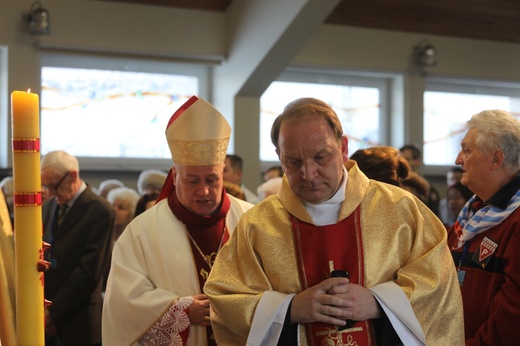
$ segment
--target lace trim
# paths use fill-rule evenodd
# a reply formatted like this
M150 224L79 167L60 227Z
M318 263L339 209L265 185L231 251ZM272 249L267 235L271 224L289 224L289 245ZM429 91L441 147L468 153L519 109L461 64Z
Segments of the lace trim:
M190 306L195 299L191 296L179 298L154 325L150 329L139 341L140 345L147 346L182 346L183 342L180 333L188 328L190 324L189 318L184 310Z

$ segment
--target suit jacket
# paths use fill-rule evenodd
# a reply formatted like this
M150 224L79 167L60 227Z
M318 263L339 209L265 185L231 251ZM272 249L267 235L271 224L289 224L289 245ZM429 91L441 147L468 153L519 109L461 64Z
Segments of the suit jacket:
M53 267L45 273L45 298L52 301L49 311L56 324L58 331L58 337L62 346L71 345L101 343L101 328L102 298L101 293L103 273L108 263L111 245L115 214L111 205L104 199L93 192L89 186L80 194L65 216L60 226L56 224L57 212L57 204L54 198L50 200L42 208L44 232L44 240L52 245L45 257L53 263Z

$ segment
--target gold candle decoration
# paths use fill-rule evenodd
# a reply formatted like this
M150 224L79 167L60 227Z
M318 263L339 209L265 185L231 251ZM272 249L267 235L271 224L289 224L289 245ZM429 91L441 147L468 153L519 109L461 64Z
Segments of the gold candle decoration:
M42 250L42 240L43 234L41 200L40 150L39 99L37 94L21 91L13 91L11 95L13 165L14 199L14 226L16 285L16 318L17 344L21 346L44 345L44 304L43 273L37 270Z

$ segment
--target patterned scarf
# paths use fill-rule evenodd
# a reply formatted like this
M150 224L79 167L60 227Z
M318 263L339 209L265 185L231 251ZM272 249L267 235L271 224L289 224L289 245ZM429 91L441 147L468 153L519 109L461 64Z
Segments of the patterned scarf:
M490 205L485 205L480 208L475 208L475 204L482 201L475 195L469 199L459 214L456 222L454 225L454 229L458 237L458 241L457 248L460 248L466 241L470 240L478 234L483 232L499 224L509 216L516 208L520 206L520 190L518 190L515 195L511 198L505 210L496 206Z

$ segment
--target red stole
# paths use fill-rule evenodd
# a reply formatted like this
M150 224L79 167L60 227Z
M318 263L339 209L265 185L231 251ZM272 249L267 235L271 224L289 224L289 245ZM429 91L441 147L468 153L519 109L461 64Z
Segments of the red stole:
M173 189L170 188L170 192L168 198L168 203L171 210L174 214L186 227L189 233L190 243L194 261L197 269L197 276L201 292L214 262L218 252L222 246L229 238L229 234L226 227L226 216L230 208L231 203L223 188L221 202L215 214L206 217L193 213L181 204L176 195L175 188L172 183ZM207 344L211 346L216 344L211 326L206 328L207 336ZM189 328L180 333L185 345L188 336Z
M292 226L295 242L300 282L303 290L309 288L330 277L330 261L332 261L335 270L345 270L349 272L350 282L364 286L364 266L362 237L361 232L359 207L355 212L345 219L335 224L322 226L317 226L306 223L291 216ZM337 326L323 323L311 323L305 325L306 332L309 345L375 345L375 336L371 321L357 321L354 327L338 332Z

